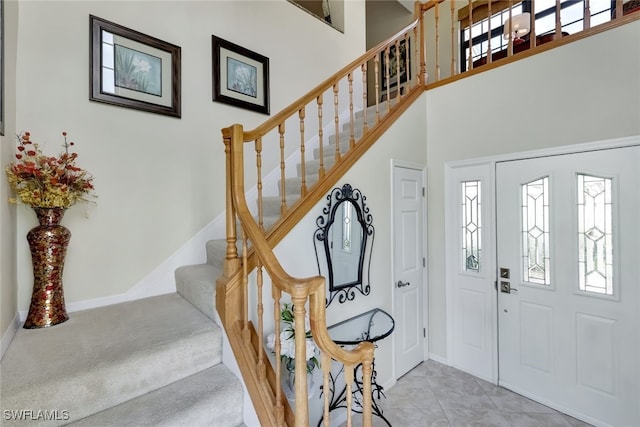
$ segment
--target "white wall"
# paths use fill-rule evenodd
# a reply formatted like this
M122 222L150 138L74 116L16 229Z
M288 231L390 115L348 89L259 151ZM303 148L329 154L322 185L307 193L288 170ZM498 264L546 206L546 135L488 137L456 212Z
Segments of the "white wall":
M4 119L5 123L4 136L0 136L0 165L2 165L2 183L0 183L0 323L0 357L4 352L17 325L17 316L16 256L15 252L16 242L16 206L5 203L11 194L8 182L4 177L4 166L14 159L15 149L15 109L11 108L16 102L15 80L16 76L14 64L16 56L18 3L4 1L4 39L3 52L5 64L4 69Z
M212 33L270 58L271 111L276 112L364 52L364 2L345 3L345 34L341 33L310 16L285 0L255 1L8 1L17 11L17 63L8 55L8 69L16 69L15 98L6 101L16 124L8 129L29 130L34 140L41 143L46 153L57 154L61 143L60 133L65 129L76 144L79 165L93 172L98 199L96 206L75 206L66 213L63 223L72 233L64 274L65 297L67 304L126 293L224 210L224 152L220 129L238 121L251 129L266 120L267 116L211 101L211 37ZM92 14L182 47L182 118L178 119L89 101L89 18ZM28 310L32 284L31 261L25 235L36 223L35 216L27 206L17 207L17 226L7 225L3 209L3 229L16 230L17 242L15 246L3 235L3 263L15 254L17 282L11 279L11 269L3 270L2 292L3 310L2 333L7 329L6 319L16 310L5 299L17 292L17 310Z
M561 146L640 134L640 20L623 26L496 69L490 72L483 73L428 91L426 96L428 188L429 284L429 348L432 355L445 359L447 354L446 341L444 234L444 162L557 146Z
M327 324L331 325L374 308L380 308L393 315L393 288L391 265L392 258L391 219L392 210L391 187L391 159L415 163L426 158L426 130L424 122L424 113L427 100L423 97L416 101L342 178L334 186L339 187L347 183L360 190L365 197L372 216L375 235L372 250L370 280L371 290L369 295L365 296L356 291L355 300L341 304L335 299L327 310ZM318 275L313 238L316 228L316 218L321 215L326 202L323 198L310 212L275 249L276 255L287 272L292 276L302 278ZM393 371L393 340L391 336L376 343L376 367L378 384L385 386L395 383L396 378ZM264 316L266 333L273 329L273 308L266 305ZM322 403L315 395L311 402ZM270 298L270 287L263 291ZM315 382L320 385L321 377Z

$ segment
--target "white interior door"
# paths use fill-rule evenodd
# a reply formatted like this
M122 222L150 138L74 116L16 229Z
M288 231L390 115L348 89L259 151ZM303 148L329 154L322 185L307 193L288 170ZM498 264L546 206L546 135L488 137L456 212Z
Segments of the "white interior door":
M640 233L638 222L640 215L640 146L498 163L496 167L497 258L498 264L499 384L592 424L627 427L640 425L640 279L639 257Z
M419 170L395 166L393 170L393 223L394 309L395 329L394 333L395 359L395 375L399 378L424 360L424 348L425 338L424 313L425 309L424 298L424 252L423 248L424 222L423 173Z

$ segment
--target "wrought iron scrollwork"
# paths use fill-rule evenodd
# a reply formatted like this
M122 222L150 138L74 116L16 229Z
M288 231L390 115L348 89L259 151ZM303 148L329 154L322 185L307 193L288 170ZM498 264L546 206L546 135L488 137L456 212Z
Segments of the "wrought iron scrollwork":
M341 187L335 187L327 197L327 205L323 208L322 213L316 220L317 229L314 233L314 244L319 274L327 276L329 288L326 303L327 307L337 297L339 303L355 300L356 290L365 296L370 293L369 277L370 273L371 252L375 233L372 223L373 219L368 207L365 202L366 198L359 189L355 189L349 184L345 184Z

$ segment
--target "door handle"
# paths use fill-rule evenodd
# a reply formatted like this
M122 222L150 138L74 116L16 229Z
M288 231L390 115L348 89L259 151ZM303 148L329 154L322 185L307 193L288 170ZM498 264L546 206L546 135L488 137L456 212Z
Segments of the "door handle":
M407 286L411 285L410 284L410 282L407 282L405 283L400 280L398 280L397 284L395 285L399 288Z
M519 290L516 288L511 287L510 282L504 281L500 281L500 291L503 293L509 293L516 292Z

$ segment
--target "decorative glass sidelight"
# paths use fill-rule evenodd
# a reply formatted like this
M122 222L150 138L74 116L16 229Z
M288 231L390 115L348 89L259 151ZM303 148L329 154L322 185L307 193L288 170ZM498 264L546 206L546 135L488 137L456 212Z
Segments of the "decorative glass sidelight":
M613 295L613 236L612 213L612 179L578 174L578 236L579 290L587 292L608 295Z
M537 284L550 285L550 243L549 220L549 177L543 178L521 185L522 203L522 239L523 281Z
M481 260L480 256L482 247L481 242L481 181L467 181L461 183L462 193L462 265L463 271L479 273L481 265Z

